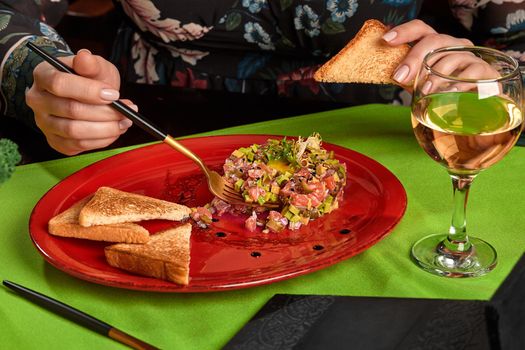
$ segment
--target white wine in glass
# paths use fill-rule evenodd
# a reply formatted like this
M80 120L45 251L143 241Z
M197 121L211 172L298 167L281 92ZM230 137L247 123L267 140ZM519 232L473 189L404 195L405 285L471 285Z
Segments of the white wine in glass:
M414 133L419 144L430 157L447 169L453 184L454 209L449 233L426 236L412 246L412 255L419 265L429 272L450 277L464 277L484 275L497 265L497 252L488 242L466 235L466 207L469 190L473 180L480 172L498 162L510 151L517 141L523 128L522 101L522 82L518 62L500 51L482 47L466 46L442 48L428 53L415 81L412 108L412 124Z

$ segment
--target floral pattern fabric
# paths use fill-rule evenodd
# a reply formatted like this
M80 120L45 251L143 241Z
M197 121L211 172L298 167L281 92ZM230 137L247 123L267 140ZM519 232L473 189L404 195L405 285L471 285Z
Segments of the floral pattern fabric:
M375 18L392 27L418 17L424 0L201 0L179 1L141 0L115 0L116 10L120 12L123 20L117 35L111 59L121 71L122 80L131 82L260 94L270 94L308 99L331 100L355 104L377 102L406 103L409 99L407 92L403 95L397 87L360 84L321 84L313 81L313 74L318 67L339 50L354 36L366 19ZM67 45L53 29L68 8L69 0L0 0L0 53L3 59L0 69L2 98L0 104L4 115L22 119L32 125L32 114L24 102L24 92L32 83L32 68L42 61L23 45L28 40L38 42L56 55L72 55ZM449 0L450 11L476 44L493 47L505 51L525 64L525 0ZM432 6L447 6L445 2L432 2Z

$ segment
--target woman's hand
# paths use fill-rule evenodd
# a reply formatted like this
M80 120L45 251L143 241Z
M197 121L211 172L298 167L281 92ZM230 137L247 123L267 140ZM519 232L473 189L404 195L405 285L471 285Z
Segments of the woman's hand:
M82 152L107 146L113 142L131 126L132 122L109 106L111 102L119 99L120 76L115 66L103 58L92 54L87 50L80 50L76 56L65 57L59 59L78 72L79 76L59 71L46 62L42 62L36 66L33 73L34 81L32 86L26 93L26 103L34 112L36 124L42 130L50 146L61 153L68 155L74 155ZM122 101L135 109L138 109L129 101Z
M422 21L417 19L394 27L382 37L389 45L396 46L410 43L414 44L404 60L399 65L394 73L392 78L401 85L409 88L411 87L426 54L432 50L446 46L473 45L470 40L462 38L457 38L447 35L438 33L431 27Z

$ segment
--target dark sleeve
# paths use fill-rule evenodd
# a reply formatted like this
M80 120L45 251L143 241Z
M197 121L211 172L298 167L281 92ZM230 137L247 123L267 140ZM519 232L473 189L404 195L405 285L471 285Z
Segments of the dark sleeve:
M452 12L456 18L465 28L471 32L473 40L475 44L494 48L503 51L517 59L521 65L525 65L525 3L521 2L507 1L501 1L497 2L491 1L476 1L450 0L451 8Z
M0 102L0 117L10 117L18 119L31 127L35 127L33 112L25 103L25 91L33 84L33 68L43 60L24 45L28 40L42 47L51 54L58 56L65 56L73 54L68 46L52 27L58 23L67 10L68 0L0 0L0 55L1 59L0 74L1 97Z

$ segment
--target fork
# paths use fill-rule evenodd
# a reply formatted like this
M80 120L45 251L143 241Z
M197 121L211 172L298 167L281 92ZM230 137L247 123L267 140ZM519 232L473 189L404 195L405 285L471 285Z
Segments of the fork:
M197 155L177 141L173 137L159 129L146 118L123 103L119 101L113 101L110 105L128 118L145 131L157 139L162 141L192 160L199 166L206 176L208 187L211 193L217 197L233 205L262 206L275 209L278 205L274 203L264 203L263 205L247 203L244 199L239 191L234 188L234 185L229 182L223 177L215 171L210 170L201 159ZM31 42L26 42L28 47L59 71L68 73L78 75L75 71Z

